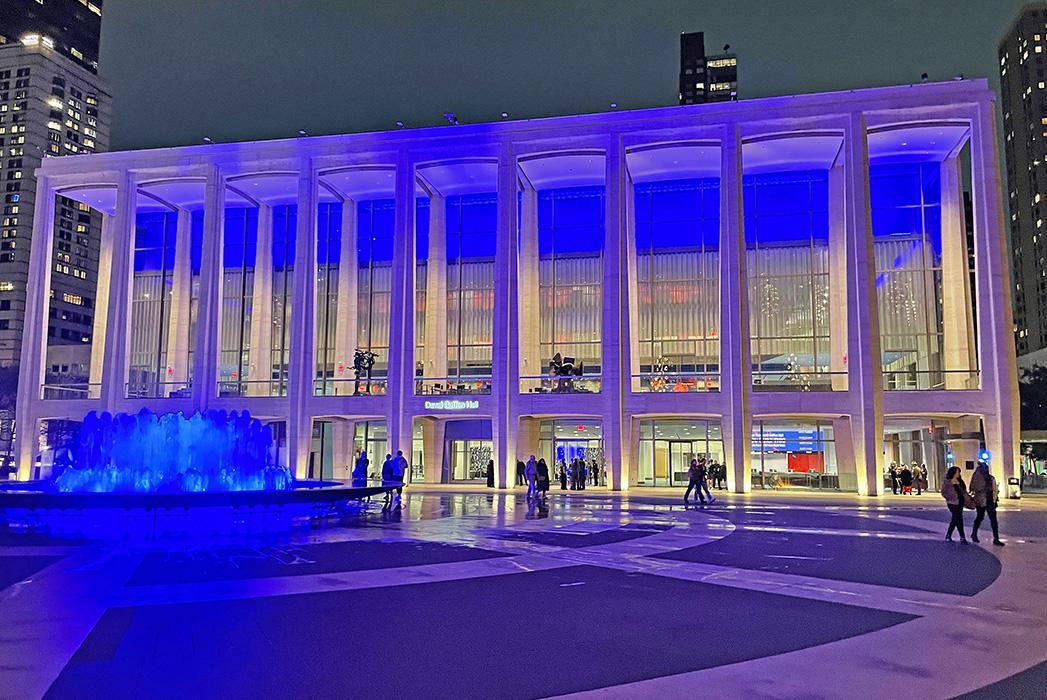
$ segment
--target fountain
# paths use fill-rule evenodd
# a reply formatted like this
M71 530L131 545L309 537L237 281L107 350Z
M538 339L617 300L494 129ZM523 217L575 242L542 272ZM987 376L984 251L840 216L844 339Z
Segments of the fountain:
M50 480L0 483L0 532L43 532L93 537L135 537L200 532L209 538L220 531L276 531L358 511L364 499L389 492L399 484L377 482L354 486L338 482L295 479L290 469L277 463L272 430L247 412L209 410L186 417L183 413L157 414L145 409L136 414L87 413L72 441L56 449Z
M180 413L157 414L145 409L136 414L88 413L71 445L57 456L52 482L57 491L65 493L86 492L183 492L286 490L293 487L293 479L289 470L273 462L273 435L270 428L246 412L205 411L187 417Z

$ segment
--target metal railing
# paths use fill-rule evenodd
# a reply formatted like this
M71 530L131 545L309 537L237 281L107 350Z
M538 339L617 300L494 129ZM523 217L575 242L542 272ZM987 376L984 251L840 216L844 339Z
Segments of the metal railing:
M804 473L800 472L765 472L753 469L752 474L752 487L766 489L789 488L831 489L839 490L839 477L835 474L827 474L815 472Z
M279 397L287 395L287 382L276 380L223 380L218 382L218 393L220 397Z
M632 374L633 392L675 393L710 392L720 391L720 374L716 373L673 373L669 374L649 373Z
M361 396L383 396L387 394L388 382L387 377L375 377L369 380L350 378L318 378L314 380L314 395L332 397Z
M883 375L883 389L887 391L938 390L966 390L979 388L980 384L979 370L896 370L892 371L884 370Z
M415 377L415 395L455 395L478 394L486 395L491 393L492 377L488 376L465 376L461 377L447 377L437 378Z
M190 382L166 382L146 381L144 382L128 382L125 387L125 398L192 398L192 388Z
M834 378L839 386L839 390L843 390L846 385L847 371L836 372L822 371L804 372L777 370L752 370L753 391L796 392L810 392L833 391Z
M600 375L562 376L541 375L520 377L520 393L582 394L600 393L602 381Z
M41 398L47 400L65 400L96 399L100 398L101 383L96 383L72 381L45 381L41 388Z

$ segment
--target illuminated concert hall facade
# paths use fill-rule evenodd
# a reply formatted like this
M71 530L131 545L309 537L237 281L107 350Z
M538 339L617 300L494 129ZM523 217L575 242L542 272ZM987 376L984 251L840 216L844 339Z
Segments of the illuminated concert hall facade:
M529 120L103 154L45 160L39 181L18 414L20 479L47 471L55 421L78 420L88 411L247 410L275 426L283 459L301 476L344 478L359 450L367 450L374 473L387 451L404 450L415 482L482 481L492 459L496 486L513 485L517 460L536 454L552 462L580 457L598 465L598 489L681 485L692 454L726 463L730 490L792 485L881 494L887 462L926 463L933 485L950 461L963 466L987 449L998 474L1013 476L1018 443L1016 378L993 96L984 81L961 81ZM61 195L103 212L102 261L89 373L73 377L46 363L54 202ZM353 358L369 353L374 365L357 379Z

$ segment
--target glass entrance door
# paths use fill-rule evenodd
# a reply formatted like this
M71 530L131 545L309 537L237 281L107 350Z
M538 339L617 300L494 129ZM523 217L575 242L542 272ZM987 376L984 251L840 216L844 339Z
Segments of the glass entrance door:
M695 445L690 441L669 441L669 482L670 486L684 485L688 484L688 470L690 466L690 461L694 456Z

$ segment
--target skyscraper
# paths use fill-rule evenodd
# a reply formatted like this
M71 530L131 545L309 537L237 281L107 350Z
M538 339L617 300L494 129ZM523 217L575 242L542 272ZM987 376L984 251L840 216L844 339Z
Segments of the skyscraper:
M722 54L706 55L703 32L681 33L680 44L679 104L694 104L737 100L737 59L735 54L729 52L729 45L725 45Z
M1000 67L1004 133L1014 277L1013 282L1015 337L1018 354L1026 354L1047 347L1047 229L1043 226L1047 215L1047 73L1047 3L1035 3L1025 7L1000 43L998 48Z
M106 83L95 73L99 41L101 2L72 1L39 3L34 0L6 0L0 4L0 34L9 40L0 46L0 176L2 182L3 214L0 224L0 367L9 367L19 362L36 188L35 172L44 158L104 151L108 148L111 101ZM68 373L89 360L84 348L93 333L95 291L102 216L83 204L60 198L56 207L54 255L51 262L53 303L47 344L53 346L54 372ZM0 386L0 395L9 387Z
M11 44L19 42L25 35L37 34L49 38L56 53L75 61L93 73L97 72L103 0L4 0L0 5L0 44Z

